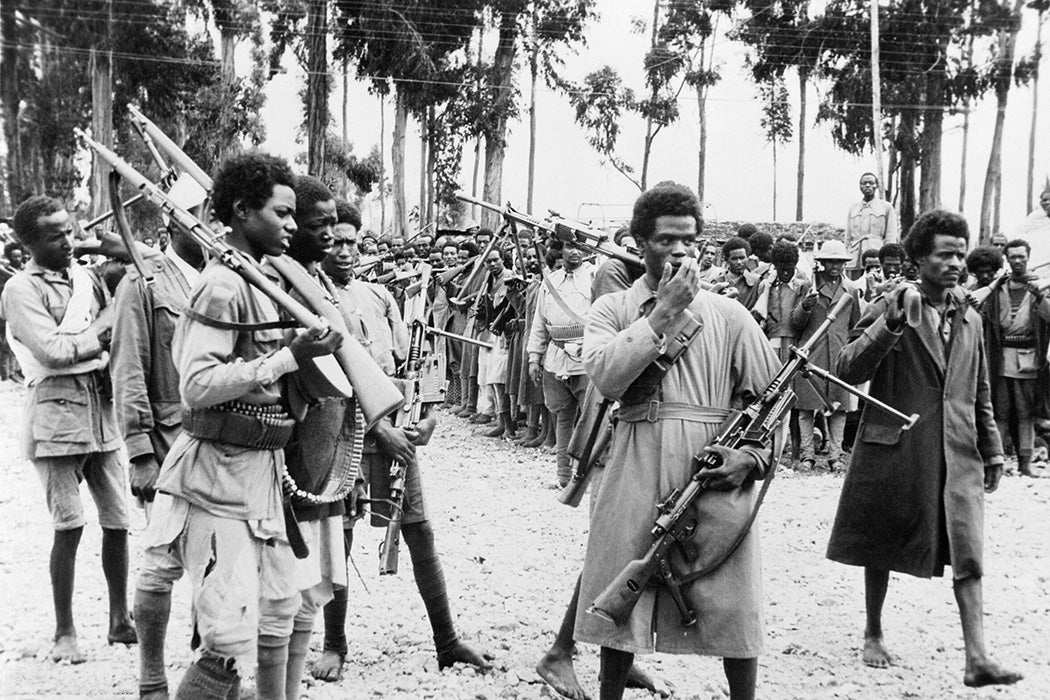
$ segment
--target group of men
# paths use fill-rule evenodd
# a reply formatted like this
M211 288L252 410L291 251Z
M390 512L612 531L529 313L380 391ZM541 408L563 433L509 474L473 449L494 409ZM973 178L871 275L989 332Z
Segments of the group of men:
M982 275L993 288L980 314L960 287L970 232L963 217L942 210L923 214L900 245L875 231L870 219L889 216L869 199L849 220L865 221L855 261L878 260L858 281L845 272L855 254L835 240L813 253L814 271L795 240L746 229L717 248L703 238L702 205L687 187L663 182L640 196L618 244L637 251L640 264L585 261L585 246L555 241L535 247L534 233L479 231L474 241L440 241L401 260L404 283L394 291L362 279L361 216L314 177L298 176L279 158L253 153L227 159L215 176L210 205L230 247L282 293L266 292L220 260L206 261L196 238L174 225L164 252L149 252L112 293L97 270L73 260L72 222L59 201L35 196L19 205L13 228L32 258L4 288L0 309L28 386L23 446L41 478L55 531L50 568L56 615L54 659L83 662L72 617L73 571L84 520L78 485L85 480L98 507L110 610L109 641L140 644L140 696L169 697L163 654L174 583L185 576L192 588L194 659L173 696L183 698L236 698L243 673L253 667L259 698L298 698L315 618L322 609L326 642L312 674L336 681L346 658L346 559L354 524L371 504L373 526L399 515L417 585L432 626L439 668L463 662L486 670L492 657L462 641L456 633L423 492L418 448L430 440L437 422L425 409L413 425L362 416L362 401L319 388L317 359L359 343L383 376L395 376L411 353L401 310L425 297L428 346L449 360L447 404L462 416L491 416L490 436L511 437L524 410L530 439L553 437L560 485L571 480L577 419L599 403L614 402L612 435L591 488L589 537L582 570L556 639L536 670L566 697L586 697L571 663L575 641L601 647L600 698L615 700L629 683L660 690L633 655L654 651L721 656L732 699L754 698L763 643L761 555L754 515L778 457L776 444L709 445L730 413L758 397L796 345L811 337L845 296L851 300L807 358L918 420L909 430L876 408L864 406L827 553L829 558L865 569L864 662L875 667L893 663L883 641L881 614L891 571L931 578L951 566L966 650L964 683L974 686L1017 682L1022 676L995 663L985 649L982 614L983 493L997 488L1004 462L1000 433L1011 429L1020 460L1031 432L1033 366L1044 372L1049 305L1024 268L1023 241L1006 243L1010 275ZM696 507L698 556L671 559L682 599L698 620L683 627L677 595L658 584L645 589L624 625L587 610L618 574L649 548L656 502L692 477L693 457L707 450L719 456ZM814 422L825 419L831 468L842 468L843 427L853 399L825 380L798 382L798 444L802 461L815 462ZM131 623L126 600L128 560L127 452L131 491L148 513ZM328 320L305 328L291 321L283 294Z

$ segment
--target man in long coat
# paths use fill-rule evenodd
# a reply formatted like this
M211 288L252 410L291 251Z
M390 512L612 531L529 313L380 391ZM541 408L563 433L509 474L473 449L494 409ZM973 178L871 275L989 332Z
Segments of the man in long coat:
M693 455L702 454L733 407L739 407L765 389L779 364L757 323L740 303L701 289L694 252L702 223L699 201L686 187L668 184L646 191L635 204L631 230L641 248L647 272L627 290L602 297L591 306L584 338L583 361L589 375L603 396L619 399L694 316L703 327L644 404L621 401L618 424L601 484L596 494L581 584L574 639L601 646L601 700L620 699L635 653L658 652L722 656L732 700L753 698L763 637L760 555L757 532L753 528L724 563L700 579L683 584L682 593L699 621L686 628L666 588L646 589L624 627L585 611L630 561L642 556L654 541L649 531L657 514L655 504L675 488L684 486L694 473ZM693 562L674 561L677 572L686 577L719 558L749 520L760 481L769 471L769 449L747 447L742 450L715 447L724 465L709 472L715 487L697 502L699 557Z
M850 307L850 312L839 316L809 354L811 364L824 369L832 369L840 351L848 341L850 328L854 327L860 318L862 289L844 275L843 269L850 256L840 241L826 241L814 257L824 268L816 274L812 293L799 297L792 315L792 326L803 328L798 342L804 343L814 334L843 295L851 295L854 300ZM841 468L841 452L847 413L853 400L849 392L812 375L809 380L796 381L797 403L800 434L800 459L811 467L816 463L813 436L816 412L823 410L827 412L828 436L828 468L834 472Z
M870 381L871 395L908 414L919 414L918 423L905 432L898 420L870 405L865 407L852 460L844 484L827 552L828 559L864 567L867 621L863 659L868 666L887 667L892 661L882 642L881 612L891 570L926 578L942 575L945 564L952 566L954 592L960 610L966 654L964 681L969 686L1015 683L1022 675L1002 668L988 656L984 645L982 591L983 492L995 491L1002 473L1002 447L993 414L980 315L966 304L962 290L956 289L969 239L967 222L958 214L937 210L922 215L906 238L907 254L919 267L922 302L922 321L914 328L903 323L902 287L873 302L857 327L863 331L839 355L837 374L850 384Z

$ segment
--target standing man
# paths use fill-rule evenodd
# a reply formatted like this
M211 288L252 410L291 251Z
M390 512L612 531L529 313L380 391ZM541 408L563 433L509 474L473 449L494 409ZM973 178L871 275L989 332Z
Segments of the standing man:
M388 504L374 502L390 498L390 463L395 459L406 465L401 533L408 548L415 582L428 614L435 644L439 670L462 662L487 670L491 657L460 640L452 618L441 561L435 546L433 529L426 508L416 447L428 444L436 425L435 417L425 416L415 429L396 427L387 419L381 420L365 435L360 475L373 501L372 527L385 527L391 512ZM404 324L389 292L382 286L355 279L353 270L359 256L358 233L347 228L336 232L332 247L322 264L322 269L333 282L339 304L352 320L348 329L389 376L396 370L395 351L404 357L408 342ZM348 652L346 621L348 606L347 586L335 586L333 599L324 606L325 637L323 655L313 666L312 675L319 680L338 681L342 676L342 667ZM345 552L349 556L356 517L344 519ZM356 502L347 501L347 514L356 515Z
M1019 474L1034 478L1041 476L1041 472L1033 469L1031 460L1035 434L1034 426L1036 418L1046 418L1046 394L1050 380L1047 370L1047 350L1050 343L1050 300L1034 283L1036 278L1028 272L1029 244L1021 239L1015 239L1006 244L1006 259L1011 271L1010 276L993 284L994 289L980 309L984 326L993 408L1000 436L1010 434L1017 457Z
M1004 259L999 249L992 246L978 246L967 254L966 264L970 277L969 289L973 290L988 287L994 282L1003 269Z
M732 237L723 244L722 249L723 260L726 265L726 270L719 282L723 282L737 289L736 301L743 305L748 311L752 310L761 292L760 277L748 268L751 253L751 249L747 240L739 237Z
M715 264L719 254L719 247L717 243L714 239L705 239L701 245L699 260L699 266L698 273L701 281L710 284L714 284L719 281L725 271L725 269Z
M529 376L534 381L542 381L545 404L554 421L556 442L557 478L559 485L564 488L572 474L567 449L579 406L587 390L588 380L581 356L585 320L591 303L591 292L595 267L590 263L584 263L581 250L572 242L551 241L551 248L559 252L562 263L561 268L546 274L539 288L536 308L526 349L529 356Z
M848 343L849 331L860 318L861 289L843 274L844 266L851 258L842 242L828 239L814 256L822 268L816 273L813 291L798 300L794 314L802 330L799 341L805 343L826 318L828 314L844 294L853 297L849 314L841 314L808 355L813 366L831 370L840 351ZM796 408L799 412L800 444L800 458L803 465L811 469L816 465L813 435L816 412L823 411L827 414L828 432L828 469L833 472L843 468L841 456L847 413L852 395L830 382L811 376L809 382L804 379L797 381L795 389L798 396Z
M486 283L475 305L476 338L492 345L493 349L479 348L478 356L479 374L478 378L479 392L485 392L490 398L497 421L497 426L480 433L488 437L515 437L517 427L515 418L517 414L511 412L507 387L508 356L509 346L506 338L494 328L498 318L509 304L507 283L512 273L506 266L507 260L504 253L494 246L488 253L484 261L487 274Z
M859 186L863 199L851 206L848 213L845 231L845 241L850 257L850 270L860 270L862 263L862 255L865 250L873 249L877 250L887 243L896 243L900 242L899 224L897 214L892 205L878 196L879 185L877 176L871 173L864 173L860 179Z
M175 329L204 265L204 257L199 245L183 229L173 226L169 244L163 253L150 255L145 260L153 277L149 284L133 267L124 278L115 295L116 318L114 324L112 348L113 390L117 413L131 465L130 490L146 508L149 516L161 467L181 429L181 404L178 375L172 353ZM151 560L149 567L141 570L136 583L134 613L139 639L140 669L139 691L142 698L165 697L168 685L165 673L164 646L171 604L172 584L184 573L177 557Z
M782 364L791 359L790 347L796 344L805 324L805 316L795 312L799 301L810 295L810 284L796 272L800 252L793 243L786 241L776 242L771 251L771 259L776 275L767 287L764 314L760 321L764 332Z
M601 645L601 700L620 700L635 653L652 651L722 656L732 700L754 699L759 655L763 645L760 552L757 535L751 531L723 563L701 578L689 581L688 575L713 562L747 519L770 462L770 450L756 446L740 450L708 446L730 411L763 391L779 365L759 327L738 303L701 289L694 254L702 223L700 203L687 187L668 183L644 192L635 203L631 228L645 261L646 273L627 290L602 297L591 307L584 342L584 364L601 395L621 400L618 423L593 509L575 628L575 640ZM725 531L725 537L704 537L700 558L683 571L682 595L697 615L697 625L683 628L678 610L667 591L645 590L625 627L585 611L629 562L642 556L650 546L654 506L672 487L685 485L693 474L692 456L706 449L717 452L725 463L709 473L714 487L698 501L695 513L701 531ZM648 396L657 398L633 404L637 378L646 387L651 364L667 352L667 344L695 319L703 319L702 327Z
M294 422L284 407L285 377L311 358L332 353L342 339L334 330L319 338L313 329L300 330L286 346L276 304L228 266L214 260L201 274L176 330L173 352L178 370L183 408L182 432L173 444L156 485L158 493L144 539L144 572L176 556L190 580L199 654L182 679L176 698L236 698L242 669L256 661L256 697L284 699L289 640L301 597L295 579L296 561L287 537L282 504L283 449L291 435ZM226 160L215 177L212 202L217 218L229 228L224 241L254 261L284 253L295 230L295 179L285 160L251 152Z
M1035 268L1050 264L1050 179L1048 179L1046 186L1040 195L1038 204L1026 218L1020 233L1020 237L1029 242L1032 247L1032 252L1030 258L1030 267Z
M14 233L29 249L31 260L5 284L0 300L0 315L6 320L6 338L23 372L27 386L22 445L41 479L55 532L50 559L50 575L56 619L55 642L50 654L52 660L80 663L86 660L78 646L72 610L76 556L86 520L80 496L80 482L86 481L97 507L102 531L101 559L109 596L109 619L107 639L111 643L135 644L137 636L128 615L126 600L128 567L127 534L129 520L125 493L127 478L119 451L121 437L117 426L107 368L113 315L108 293L99 278L73 261L73 221L60 202L48 196L32 196L20 204L13 219Z
M968 223L958 214L937 210L922 214L905 240L909 257L919 267L922 319L914 329L903 322L902 288L874 301L857 326L863 332L840 352L836 371L843 380L854 384L870 381L870 395L920 419L911 429L903 432L898 420L870 405L865 405L852 465L847 472L827 552L828 559L864 568L866 621L863 660L869 667L886 668L893 662L883 643L882 612L891 570L925 578L942 575L945 564L952 567L954 593L960 612L965 650L964 684L970 686L1017 683L1023 677L991 660L985 647L982 598L984 493L996 490L1002 473L1003 454L992 408L980 318L956 287L969 239Z

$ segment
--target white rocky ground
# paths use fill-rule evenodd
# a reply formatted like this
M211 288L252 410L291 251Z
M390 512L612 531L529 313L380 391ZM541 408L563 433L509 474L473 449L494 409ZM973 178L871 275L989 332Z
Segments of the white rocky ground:
M362 578L351 572L351 660L342 683L309 685L305 698L553 698L533 669L563 612L582 559L588 526L586 503L576 510L557 504L552 490L553 456L473 436L463 422L444 416L433 445L425 451L425 481L453 608L462 636L496 654L497 670L482 676L469 667L437 672L426 615L414 587L405 550L400 576L378 577L378 530L356 537L354 559ZM826 561L823 556L842 477L780 471L762 515L768 645L761 662L758 691L761 698L1050 698L1050 482L1007 478L987 503L986 538L985 620L990 644L1001 661L1026 673L1026 680L1011 688L969 690L962 685L962 642L950 581L893 577L885 615L888 643L901 661L889 670L871 670L858 663L863 619L861 571ZM79 559L75 613L87 664L59 667L47 659L53 622L47 566L51 534L39 482L17 447L23 392L8 383L0 388L0 469L5 476L0 494L0 640L0 697L120 697L136 691L137 650L105 645L105 590L99 561L100 533L96 526L86 528ZM718 660L658 655L644 662L673 685L677 698L722 698L728 694ZM177 584L168 642L169 680L176 683L189 659L188 586ZM597 691L597 650L582 647L576 662L585 687ZM144 526L143 514L136 512L133 528L132 578L139 559L134 539ZM315 654L321 646L320 621L314 639ZM627 698L649 697L641 691L628 691Z

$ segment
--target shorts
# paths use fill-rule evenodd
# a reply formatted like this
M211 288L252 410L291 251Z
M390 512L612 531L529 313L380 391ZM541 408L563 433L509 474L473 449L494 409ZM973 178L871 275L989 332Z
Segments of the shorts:
M407 469L402 507L403 512L402 523L414 523L426 521L428 517L417 458L415 463L411 464ZM390 475L389 470L390 458L382 453L367 453L362 456L361 473L369 485L369 494L371 499L388 499L390 495ZM391 512L390 506L385 503L372 503L371 508L372 513L370 522L373 527L385 527ZM344 527L353 527L348 517L344 522Z
M119 450L53 457L40 457L32 460L44 487L47 505L56 531L72 530L83 527L86 523L80 492L80 482L85 480L98 510L99 523L104 529L127 530L130 524L127 501L127 473Z
M145 537L147 565L159 551L169 553L184 565L192 586L193 621L201 642L201 651L215 657L236 659L245 669L253 667L259 636L288 637L292 631L294 618L301 605L301 595L295 586L296 559L288 542L277 538L265 539L253 522L216 516L180 498L158 493ZM137 587L144 591L146 582L140 579Z
M296 560L297 574L297 584L301 591L302 603L295 617L294 629L299 630L312 630L317 613L334 597L334 586L347 587L346 560L342 516L333 516L319 520L299 522L299 528L309 548L309 556Z

